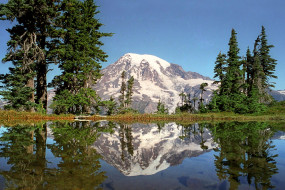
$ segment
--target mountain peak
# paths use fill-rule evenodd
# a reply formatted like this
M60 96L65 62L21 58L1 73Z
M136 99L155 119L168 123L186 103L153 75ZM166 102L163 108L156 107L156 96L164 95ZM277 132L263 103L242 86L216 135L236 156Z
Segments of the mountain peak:
M123 56L122 55L122 59L128 59L133 65L140 66L142 62L143 63L146 62L150 64L151 66L157 70L160 70L160 67L163 67L165 69L170 66L170 63L156 56L147 54L140 54L132 53L128 53Z
M132 53L127 53L114 63L102 70L103 76L94 87L99 95L103 99L107 99L111 96L117 100L120 95L120 90L122 82L121 75L122 71L126 72L127 79L131 76L133 76L135 81L133 88L133 100L132 107L135 109L146 113L155 112L159 100L164 103L165 103L171 113L174 112L181 99L179 95L182 91L191 94L191 97L199 97L200 91L200 84L205 82L209 84L204 95L204 99L208 99L211 94L217 87L216 85L212 85L213 81L209 78L196 73L184 71L182 67L178 65L170 63L154 55L143 54L143 55Z

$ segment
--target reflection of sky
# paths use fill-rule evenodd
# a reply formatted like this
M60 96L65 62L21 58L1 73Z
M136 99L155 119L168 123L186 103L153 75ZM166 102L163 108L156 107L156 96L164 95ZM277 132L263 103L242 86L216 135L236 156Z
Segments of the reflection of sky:
M61 158L57 157L55 157L51 151L51 150L46 147L46 156L47 164L47 168L58 168L57 166L62 160ZM49 138L48 137L46 142L48 147L49 143L50 145L56 143L53 139Z
M3 132L7 132L7 128L2 126L0 126L0 137L1 137Z
M12 165L7 165L7 162L8 160L2 157L0 157L0 171L4 171L2 170L6 171L10 170L11 166ZM2 126L0 126L0 138L2 135L2 133L7 132L7 128ZM0 177L0 188L1 186L1 175ZM2 147L0 144L0 150ZM1 143L1 140L0 142Z
M274 154L278 154L278 157L275 158L275 160L277 163L278 173L273 176L272 179L272 184L276 186L278 185L280 187L285 187L285 152L285 140L281 139L283 140L277 139L279 140L273 140L273 143L275 146L274 150L272 152L273 156Z

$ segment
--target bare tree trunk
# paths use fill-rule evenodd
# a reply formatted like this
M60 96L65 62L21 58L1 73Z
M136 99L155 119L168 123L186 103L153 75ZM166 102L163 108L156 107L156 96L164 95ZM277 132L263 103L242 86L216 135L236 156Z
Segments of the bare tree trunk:
M47 68L46 53L44 52L46 45L46 38L45 34L46 32L46 28L47 27L43 26L41 28L41 34L39 42L40 42L40 48L42 51L42 55L40 59L38 60L37 69L37 99L36 103L40 103L40 101L43 105L43 107L46 111L47 109L47 81L46 77L47 73Z
M33 91L31 93L29 101L33 103L35 102L34 89L34 78L30 78L27 82L26 87L28 87L32 89ZM27 111L34 112L35 112L35 111L34 107L32 107Z
M47 69L47 65L45 60L43 60L38 64L37 71L37 97L36 104L37 102L39 105L40 101L43 105L43 107L46 111L47 109L47 83L46 79Z

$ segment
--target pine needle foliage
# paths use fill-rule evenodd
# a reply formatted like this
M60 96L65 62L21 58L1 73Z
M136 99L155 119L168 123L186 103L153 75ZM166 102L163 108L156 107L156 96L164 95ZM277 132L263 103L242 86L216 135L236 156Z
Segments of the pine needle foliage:
M60 39L52 41L55 47L53 50L59 56L59 67L62 71L61 75L55 77L50 86L56 87L56 95L54 99L53 107L56 111L56 113L65 113L67 112L77 114L96 112L98 111L100 99L92 87L101 76L100 72L101 66L100 62L105 62L107 57L106 53L100 47L104 44L99 40L103 37L111 36L113 34L100 32L99 30L102 25L95 17L98 14L97 7L92 0L87 0L83 1L77 0L63 0L59 5L62 13L60 17L58 17L56 21L59 28L53 32L56 33L61 34Z
M239 55L239 49L235 30L233 29L231 33L231 37L229 43L229 50L226 56L220 52L215 63L215 69L214 67L215 77L219 79L216 83L220 84L219 89L214 92L212 99L208 107L209 110L214 112L221 111L227 111L239 113L255 113L264 112L266 108L265 104L271 103L272 99L268 93L269 88L274 86L270 81L271 78L277 78L274 74L276 64L276 60L272 58L269 53L273 45L268 45L264 26L262 26L261 34L255 40L253 52L251 53L248 47L245 58L243 60Z

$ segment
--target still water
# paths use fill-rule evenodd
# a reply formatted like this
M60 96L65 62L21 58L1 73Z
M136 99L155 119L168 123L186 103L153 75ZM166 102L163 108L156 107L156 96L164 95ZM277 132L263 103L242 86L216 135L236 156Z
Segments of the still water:
M242 123L236 122L189 124L168 123L162 124L120 124L104 121L106 122L60 122L26 125L0 126L0 189L125 189L173 189L177 190L191 189L284 189L285 185L285 124L254 122Z

